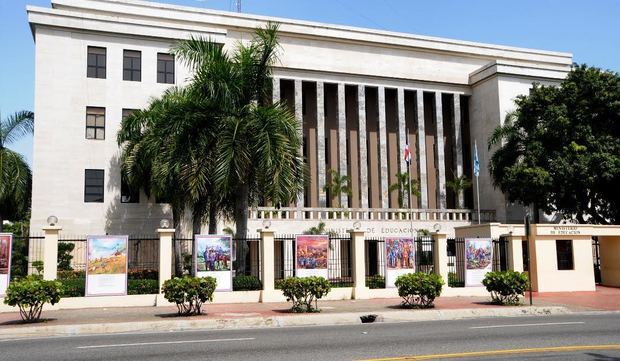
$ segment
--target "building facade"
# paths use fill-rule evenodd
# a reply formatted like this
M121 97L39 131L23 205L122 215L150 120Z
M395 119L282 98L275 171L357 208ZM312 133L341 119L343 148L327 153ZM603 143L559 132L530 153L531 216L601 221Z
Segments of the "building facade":
M260 228L266 220L280 229L294 234L322 220L338 231L360 225L372 234L408 234L415 229L441 227L452 235L454 227L470 224L475 218L475 187L456 194L445 185L452 179L464 175L472 180L472 148L477 141L480 163L479 190L483 220L509 221L521 218L520 208L509 205L501 191L494 189L487 167L491 152L487 148L487 138L513 108L516 95L527 94L533 83L558 84L570 69L572 54L434 38L398 33L128 0L52 0L51 8L27 7L29 20L36 45L35 128L33 159L32 231L41 229L49 215L57 216L65 230L74 234L115 233L152 233L162 218L170 216L167 206L125 190L121 182L116 134L123 116L144 106L170 86L184 86L191 72L170 54L172 44L193 34L211 37L228 49L251 38L254 30L270 21L280 23L280 61L274 69L273 100L285 102L303 126L304 153L309 169L310 182L296 204L276 210L266 205L248 210L250 228ZM399 195L389 187L397 181L397 173L408 172L403 152L407 143L412 153L411 175L419 184L420 196L411 198L413 211L399 211ZM351 177L352 195L339 197L324 191L324 185L330 182L332 170Z

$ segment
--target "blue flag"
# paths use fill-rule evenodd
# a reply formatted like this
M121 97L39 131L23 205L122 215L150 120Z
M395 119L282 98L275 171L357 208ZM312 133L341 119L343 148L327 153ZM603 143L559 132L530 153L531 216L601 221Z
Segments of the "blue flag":
M474 176L478 177L479 175L480 170L480 166L478 154L477 145L476 140L475 142L474 156L473 163L473 170Z

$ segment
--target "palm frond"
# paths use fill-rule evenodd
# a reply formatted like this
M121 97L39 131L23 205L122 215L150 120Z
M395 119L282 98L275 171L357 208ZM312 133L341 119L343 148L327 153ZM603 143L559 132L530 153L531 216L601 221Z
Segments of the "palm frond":
M4 147L4 146L12 143L27 134L32 134L34 129L34 113L30 111L19 111L7 117L0 125L0 146Z

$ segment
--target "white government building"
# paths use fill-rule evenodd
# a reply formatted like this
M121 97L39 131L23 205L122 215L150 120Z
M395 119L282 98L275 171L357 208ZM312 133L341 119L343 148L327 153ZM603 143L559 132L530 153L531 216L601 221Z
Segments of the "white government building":
M211 37L230 49L239 41L251 39L254 30L270 21L280 23L280 62L274 69L273 99L285 101L303 125L304 151L310 170L310 182L297 204L286 208L256 207L248 210L250 232L262 227L268 218L277 232L298 233L322 220L338 232L358 225L373 235L410 234L411 230L440 228L453 235L453 227L477 222L474 201L475 187L455 195L445 183L462 174L472 179L472 148L477 140L480 162L480 205L483 221L521 221L522 207L509 205L504 195L493 187L487 167L490 156L486 143L490 134L513 108L516 95L527 94L533 83L558 84L571 68L572 54L422 36L392 32L130 0L51 0L51 8L27 6L28 16L36 46L35 121L31 231L39 232L50 215L57 216L64 232L71 234L152 234L162 218L169 217L167 206L130 192L121 185L116 134L124 114L143 107L171 85L183 85L190 75L187 69L168 52L172 44L193 34ZM398 192L389 190L399 172L407 172L402 150L408 138L413 155L412 177L419 181L421 196L412 198L412 211L398 209ZM332 169L351 176L352 196L339 199L323 191Z

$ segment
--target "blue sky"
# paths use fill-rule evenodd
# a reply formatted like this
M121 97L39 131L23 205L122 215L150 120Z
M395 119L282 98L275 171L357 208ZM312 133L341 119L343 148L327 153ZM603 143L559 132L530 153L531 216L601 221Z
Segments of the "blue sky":
M242 11L249 13L389 30L424 35L568 52L573 53L575 62L588 64L620 72L620 0L524 0L514 1L482 0L374 0L242 0ZM34 46L25 11L26 4L50 7L50 0L0 0L0 42L3 56L0 56L0 113L3 117L15 111L25 109L32 110L34 101ZM161 2L231 11L234 7L234 0L157 0ZM31 164L32 140L26 139L10 147L25 155Z

